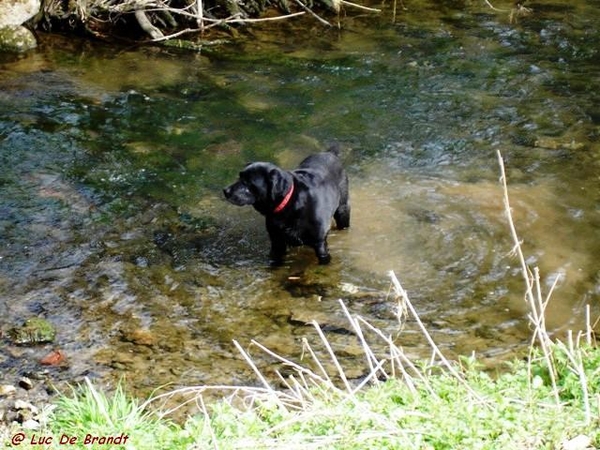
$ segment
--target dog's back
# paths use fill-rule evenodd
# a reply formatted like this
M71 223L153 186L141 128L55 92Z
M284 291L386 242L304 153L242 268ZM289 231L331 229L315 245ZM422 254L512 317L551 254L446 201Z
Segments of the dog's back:
M326 152L319 153L311 155L304 159L299 165L297 169L292 172L300 173L304 169L310 169L311 172L318 171L323 171L323 174L326 180L328 174L333 174L337 179L344 171L341 161L339 160L340 150L340 146L336 143L331 146Z
M334 144L325 152L311 155L302 161L296 170L291 171L297 179L301 180L307 185L315 186L312 192L317 193L322 196L327 190L326 186L329 186L338 196L337 200L332 206L331 214L335 220L338 229L348 228L350 224L350 212L348 178L347 175L339 158L340 150L339 144Z

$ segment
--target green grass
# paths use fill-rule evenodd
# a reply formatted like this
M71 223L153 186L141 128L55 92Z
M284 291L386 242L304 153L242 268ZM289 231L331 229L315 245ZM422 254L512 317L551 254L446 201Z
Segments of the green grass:
M600 435L598 402L600 398L600 348L584 346L577 348L585 367L585 389L570 363L569 347L556 343L552 348L554 360L558 361L555 379L559 397L558 404L545 362L540 352L534 352L530 360L515 361L501 373L492 374L481 369L473 359L463 359L449 371L443 364L414 366L415 373L408 378L392 378L355 391L337 387L327 381L318 383L314 374L306 372L298 387L302 392L293 396L282 391L246 389L243 396L252 396L252 407L242 408L224 400L204 407L204 413L188 419L183 425L172 422L152 411L152 403L162 401L166 396L157 396L149 403L142 404L128 396L119 388L111 395L100 393L90 382L61 397L47 424L47 430L37 436L53 436L53 448L172 449L292 449L296 448L359 449L560 449L562 443L581 435L586 436L592 446L600 444ZM127 435L127 441L121 445L85 445L86 436L115 437ZM62 436L78 437L75 445L58 445ZM584 394L595 401L590 403L589 418L584 405ZM190 388L187 392L196 400L203 390ZM19 448L35 448L27 445Z
M126 394L120 385L109 395L99 391L86 378L86 383L78 388L73 388L71 394L62 394L48 418L47 429L53 437L53 448L112 448L110 449L178 448L181 437L178 428L165 418L160 418L144 404ZM66 437L75 438L75 441L68 442ZM42 432L37 435L47 434Z

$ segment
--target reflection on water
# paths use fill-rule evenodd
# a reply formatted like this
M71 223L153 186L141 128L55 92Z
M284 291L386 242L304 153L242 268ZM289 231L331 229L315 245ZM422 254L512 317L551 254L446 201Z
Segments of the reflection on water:
M386 269L393 266L418 299L435 300L431 306L441 316L457 314L455 307L461 304L478 307L491 306L493 310L500 302L507 308L523 313L522 287L518 262L510 253L512 245L508 235L501 188L498 182L484 181L469 183L404 173L391 173L385 161L369 167L382 177L366 175L367 183L354 185L355 226L351 233L338 239L345 253L354 251L351 262L363 273L384 274ZM544 283L548 289L556 276L560 276L560 287L554 296L554 303L547 313L550 327L573 326L573 299L591 301L596 284L589 276L598 260L588 249L597 247L597 236L593 227L584 226L586 232L570 238L567 229L579 228L582 224L573 222L572 210L565 208L550 180L540 178L535 185L516 184L510 187L512 215L524 237L523 247L529 256L529 263L540 267ZM444 301L455 305L447 310L440 310L438 296L446 292ZM559 235L566 238L557 241Z
M496 150L505 155L514 217L531 264L540 266L545 288L561 276L548 311L548 324L557 331L582 324L583 304L591 304L594 317L599 314L600 202L597 45L600 41L597 6L573 2L566 12L560 4L543 4L534 15L515 24L486 10L422 8L391 24L385 16L348 19L345 31L298 39L284 26L274 24L268 36L225 49L218 55L195 55L147 49L115 51L85 43L66 44L58 38L46 36L44 50L0 65L0 311L2 331L34 315L44 316L59 328L57 345L68 355L69 367L56 370L55 377L122 376L142 393L168 382L190 384L246 383L254 377L231 345L232 338L246 344L253 338L286 355L300 357L302 337L316 338L308 322L316 318L328 331L344 363L356 367L355 338L347 332L338 298L390 335L399 332L394 303L388 298L387 270L395 271L438 342L451 355L475 352L492 359L507 357L529 342L522 282L503 211ZM311 249L292 250L285 267L274 269L267 266L268 241L262 218L250 208L234 208L221 198L221 190L249 160L271 160L289 168L335 139L341 141L351 181L352 228L331 234L329 241L334 262L328 267L316 266ZM34 371L46 348L21 349L7 344L0 354L0 367L7 373ZM398 338L408 351L423 356L424 345L409 325Z

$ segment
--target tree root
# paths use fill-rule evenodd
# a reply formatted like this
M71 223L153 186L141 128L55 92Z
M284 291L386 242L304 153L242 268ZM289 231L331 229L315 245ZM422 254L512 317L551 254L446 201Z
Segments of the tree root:
M142 29L154 39L159 39L165 37L161 30L153 25L150 20L147 16L144 10L139 9L135 11L135 17L138 23Z
M140 39L140 32L136 26L129 26L133 23L139 25L143 35L149 36L151 42L162 42L187 34L197 34L200 38L210 29L218 27L234 30L231 26L266 21L287 19L301 15L310 15L324 25L329 27L333 24L328 20L334 12L338 27L340 11L344 5L372 12L380 12L378 10L361 6L348 0L87 0L83 2L64 2L60 0L45 0L50 7L44 9L44 15L37 24L47 23L49 28L55 25L77 31L83 31L108 40L112 34L127 34L127 38ZM274 17L259 17L269 9L285 10L285 14Z

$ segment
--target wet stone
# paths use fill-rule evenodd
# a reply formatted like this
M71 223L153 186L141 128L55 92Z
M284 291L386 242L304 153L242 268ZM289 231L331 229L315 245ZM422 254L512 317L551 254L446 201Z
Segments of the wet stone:
M41 428L41 424L36 420L32 419L29 419L22 422L21 427L22 425L23 429L30 430L36 430Z
M38 412L38 408L30 403L19 399L20 400L16 400L14 405L14 409L20 411L29 411L33 414L37 414Z
M15 393L16 389L16 387L12 385L0 385L0 396L7 396L12 394Z
M56 330L48 321L42 318L30 318L20 327L16 327L10 330L8 334L14 344L23 345L34 345L44 343L50 343L54 341L56 336Z
M359 357L365 355L365 349L359 343L355 342L346 342L341 345L338 350L336 347L336 353L341 356L352 357Z
M144 268L148 267L149 263L147 258L142 256L137 256L139 257L135 257L135 264L139 267Z
M30 371L25 374L26 377L32 380L47 380L50 372L46 369L43 369L41 370Z
M33 382L27 377L23 377L19 379L19 383L18 383L20 387L26 390L31 390L33 387Z
M66 357L64 353L60 350L53 350L45 356L40 360L40 364L45 365L57 366L62 364L66 361Z
M148 330L141 329L137 329L129 330L124 331L122 337L123 341L132 343L137 345L152 346L156 344L156 338L153 333Z
M275 353L281 355L288 355L292 353L300 347L300 343L292 336L286 335L279 333L273 333L275 334L268 335L257 340L265 347Z
M26 27L18 26L6 26L0 28L0 51L23 52L35 48L37 44L35 37Z
M365 375L368 371L359 367L350 367L345 369L344 368L344 373L347 379L352 380L360 379L361 378L365 376Z
M312 326L315 321L323 331L328 332L342 334L354 334L354 332L348 328L347 322L342 319L332 316L328 313L315 311L307 311L303 309L293 309L288 320L290 324L297 325Z
M120 370L124 370L133 365L135 361L133 356L128 353L124 353L120 352L115 354L111 362L112 367Z

